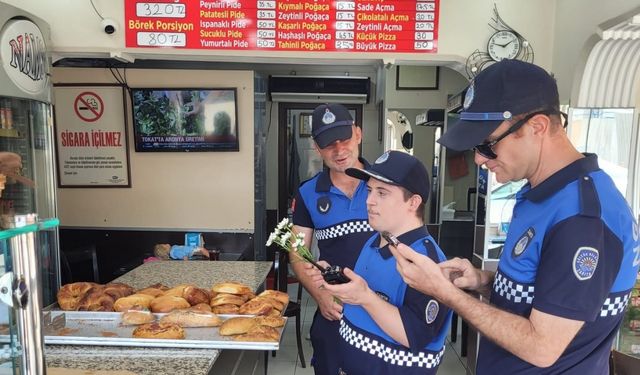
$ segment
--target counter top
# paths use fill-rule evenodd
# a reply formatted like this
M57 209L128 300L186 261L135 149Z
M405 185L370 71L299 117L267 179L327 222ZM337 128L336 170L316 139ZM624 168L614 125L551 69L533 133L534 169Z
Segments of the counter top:
M128 347L61 345L45 345L45 355L47 366L93 370L127 370L140 375L185 374L206 375L219 355L219 350L205 349L136 348ZM191 283L208 290L213 284L223 281L236 281L244 283L255 291L262 285L271 267L272 262L234 261L156 261L146 263L113 281L126 283L137 289L156 283L162 283L169 287L184 283Z

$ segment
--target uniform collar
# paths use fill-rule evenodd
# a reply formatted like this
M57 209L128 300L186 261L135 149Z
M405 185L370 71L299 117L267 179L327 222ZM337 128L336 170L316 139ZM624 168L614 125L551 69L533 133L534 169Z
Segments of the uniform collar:
M331 187L333 186L332 182L330 178L329 168L323 168L323 172L320 172L316 186L316 192L329 192ZM364 159L359 157L358 160L363 164L365 169L371 165Z
M585 153L583 158L577 160L550 176L540 184L534 188L530 188L529 184L525 185L528 190L523 190L523 197L533 202L542 202L572 182L583 176L600 169L597 160L597 155L593 154Z
M429 235L426 225L424 225L403 234L398 237L398 240L402 243L408 246L418 240ZM378 232L377 237L373 242L373 247L378 248L379 252L383 259L387 259L393 256L388 247L388 244L381 248L380 247L381 237Z

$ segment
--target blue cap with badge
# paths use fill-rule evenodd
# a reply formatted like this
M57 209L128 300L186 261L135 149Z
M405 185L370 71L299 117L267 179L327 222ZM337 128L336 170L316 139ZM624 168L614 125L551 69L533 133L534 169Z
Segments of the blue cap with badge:
M428 173L422 162L413 156L404 152L398 151L388 151L383 154L372 164L367 169L353 168L349 168L344 172L349 176L367 181L371 177L383 182L405 188L410 192L421 196L424 203L428 200L430 184Z
M559 113L559 96L556 82L554 78L542 68L533 64L517 60L504 59L490 66L478 74L467 89L463 105L463 110L458 121L450 125L438 142L448 148L458 151L468 150L485 141L488 136L495 131L503 121L509 120L514 116L538 110L543 110L552 113Z
M323 104L315 108L312 117L312 136L319 148L323 149L336 141L349 139L352 135L352 127L354 121L348 109L342 105L333 103L331 104Z

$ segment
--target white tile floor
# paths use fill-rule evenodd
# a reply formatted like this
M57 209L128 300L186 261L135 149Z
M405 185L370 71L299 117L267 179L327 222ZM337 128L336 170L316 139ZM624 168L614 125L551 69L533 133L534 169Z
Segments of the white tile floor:
M281 343L280 349L277 353L276 357L269 357L268 375L301 375L314 374L313 369L309 364L312 352L311 344L309 340L303 339L303 345L304 355L307 366L303 369L297 356L297 350L295 332L295 318L290 318ZM460 339L458 339L454 345L447 340L447 345L443 361L440 366L438 372L439 375L462 375L466 374L466 358L460 359ZM307 336L316 307L315 301L304 291L303 294L302 309L303 323L302 327L303 335ZM289 287L289 295L294 299L297 291L297 284L291 284Z

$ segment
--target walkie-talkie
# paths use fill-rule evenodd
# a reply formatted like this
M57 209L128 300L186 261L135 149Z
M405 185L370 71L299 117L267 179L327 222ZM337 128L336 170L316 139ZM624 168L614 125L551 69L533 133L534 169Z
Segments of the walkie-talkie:
M344 275L341 267L337 265L332 266L324 267L320 265L311 259L305 258L308 261L314 266L320 270L323 277L326 282L331 285L347 283L351 281L348 277Z

